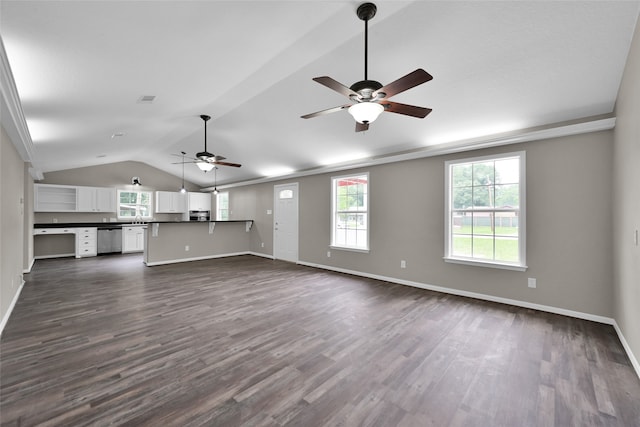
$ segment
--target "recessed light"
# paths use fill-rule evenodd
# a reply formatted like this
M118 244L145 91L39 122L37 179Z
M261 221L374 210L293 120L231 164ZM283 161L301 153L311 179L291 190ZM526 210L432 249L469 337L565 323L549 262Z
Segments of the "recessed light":
M113 139L114 138L118 137L122 137L126 134L123 132L115 132L117 133L112 134L111 138Z
M149 104L153 103L156 97L155 95L142 95L137 101L137 103L142 103Z

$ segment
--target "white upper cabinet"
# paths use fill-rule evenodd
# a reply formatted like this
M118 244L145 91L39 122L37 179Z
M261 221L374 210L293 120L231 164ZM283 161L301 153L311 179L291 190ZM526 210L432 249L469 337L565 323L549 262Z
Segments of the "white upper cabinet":
M77 187L73 186L42 184L34 184L34 212L77 212Z
M77 187L77 212L116 212L116 190L112 188L92 187Z
M116 190L113 188L59 185L50 184L34 184L34 212L116 212Z
M183 213L187 212L187 198L185 193L175 192L160 191L156 191L156 213Z
M211 193L188 192L188 211L211 211Z

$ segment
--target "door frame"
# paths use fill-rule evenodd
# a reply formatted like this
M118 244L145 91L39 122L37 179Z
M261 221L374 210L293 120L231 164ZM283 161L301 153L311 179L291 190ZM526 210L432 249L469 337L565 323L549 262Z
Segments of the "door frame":
M274 259L279 259L276 254L276 232L275 228L276 224L278 201L279 189L286 187L295 186L295 208L296 224L297 226L295 231L296 259L292 261L290 260L284 260L298 263L299 257L299 199L300 195L299 190L299 182L292 182L294 183L276 184L273 187L274 212L272 224L273 236L273 255Z

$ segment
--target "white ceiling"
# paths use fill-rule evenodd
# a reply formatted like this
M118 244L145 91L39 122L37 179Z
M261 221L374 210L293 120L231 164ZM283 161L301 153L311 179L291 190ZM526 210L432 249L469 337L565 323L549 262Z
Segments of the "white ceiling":
M346 111L306 120L299 116L349 102L345 98L310 79L325 74L348 86L363 78L364 25L354 13L361 1L22 1L2 0L0 4L0 30L34 145L34 166L43 172L131 160L144 162L178 176L183 172L174 155L185 150L190 156L203 149L204 133L200 113L213 116L208 125L208 151L244 165L240 168L220 167L217 184L231 183L437 146L443 144L558 123L612 112L640 7L640 1L564 2L528 1L489 2L481 1L377 1L378 13L369 25L369 78L386 84L420 67L435 77L432 81L397 95L392 100L434 109L424 120L385 112L365 133L354 133L355 123ZM185 178L204 187L213 184L213 177L188 164ZM154 104L137 103L142 95L156 95ZM112 138L119 131L125 136Z

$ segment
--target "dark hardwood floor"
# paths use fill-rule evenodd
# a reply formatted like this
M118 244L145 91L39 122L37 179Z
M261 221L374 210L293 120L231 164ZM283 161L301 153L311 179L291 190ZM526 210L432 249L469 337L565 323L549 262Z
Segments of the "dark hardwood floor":
M138 254L80 259L38 260L25 286L0 342L0 417L3 426L83 426L88 425L179 426L640 426L640 382L611 326L521 308L464 298L249 256L145 268Z

